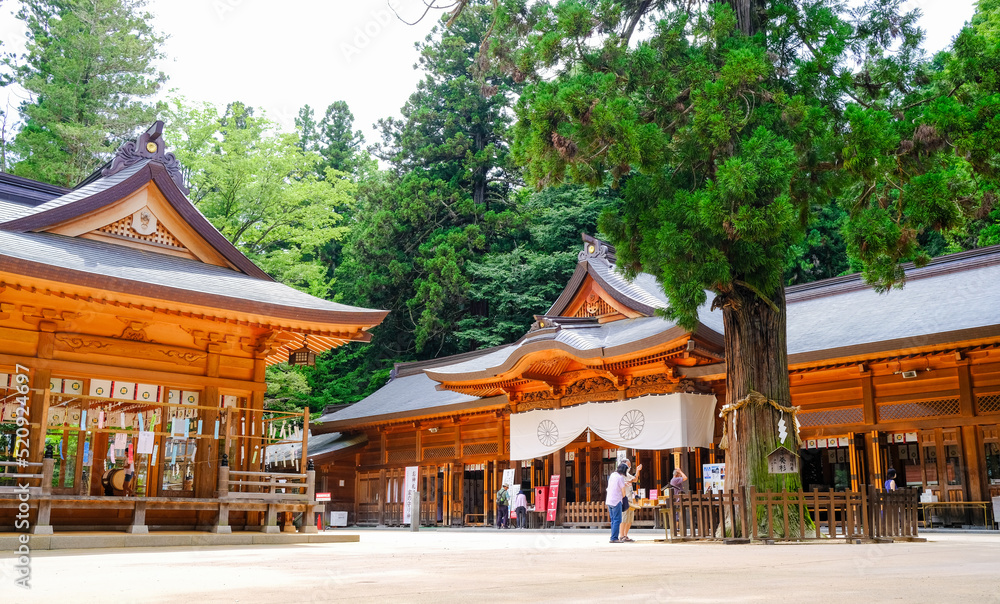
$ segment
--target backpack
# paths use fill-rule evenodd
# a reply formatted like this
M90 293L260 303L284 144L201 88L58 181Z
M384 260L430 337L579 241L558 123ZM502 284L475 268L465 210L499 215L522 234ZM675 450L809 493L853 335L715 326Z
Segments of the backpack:
M496 503L499 505L506 505L509 501L509 494L507 490L502 489L497 492L496 499Z

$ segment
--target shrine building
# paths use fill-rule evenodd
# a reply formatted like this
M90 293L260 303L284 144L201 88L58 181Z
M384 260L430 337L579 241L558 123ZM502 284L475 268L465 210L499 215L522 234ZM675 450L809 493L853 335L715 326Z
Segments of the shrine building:
M0 173L0 462L0 525L13 527L17 502L10 493L20 483L32 484L32 526L40 530L126 527L136 533L151 528L208 528L273 525L275 511L301 511L314 500L304 481L295 496L276 495L264 470L265 447L275 439L274 421L308 423L308 416L264 411L265 367L353 342L366 342L387 312L347 306L314 297L272 280L213 227L188 198L179 163L166 149L160 121L134 141L125 144L110 162L72 190ZM131 462L135 476L124 494L121 470ZM306 468L296 461L297 480L306 478ZM51 476L39 480L47 461Z
M310 452L318 465L317 489L332 492L331 510L344 510L359 525L402 524L405 467L418 467L422 523L432 525L491 524L495 513L494 496L506 469L514 468L514 487L529 490L560 474L558 525L588 525L603 512L606 483L621 448L643 465L638 488L662 493L676 467L689 476L689 488L700 492L708 484L703 465L724 462L719 411L725 403L725 365L721 310L700 309L698 328L690 332L656 315L668 304L654 277L643 273L630 283L616 270L614 248L585 235L576 270L558 299L518 341L507 345L424 362L397 364L386 386L347 408L329 408L309 439L350 438L351 446ZM940 502L982 502L1000 494L1000 250L999 246L941 257L922 268L908 267L906 288L879 296L855 274L787 288L789 378L803 445L798 451L804 489L845 490L882 484L888 468L896 469L898 486L914 487ZM640 508L637 522L652 522L652 511Z

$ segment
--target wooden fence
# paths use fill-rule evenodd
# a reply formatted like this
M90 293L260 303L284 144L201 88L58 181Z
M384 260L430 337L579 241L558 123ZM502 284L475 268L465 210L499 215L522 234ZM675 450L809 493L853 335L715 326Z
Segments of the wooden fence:
M602 501L584 502L567 503L565 507L564 526L576 528L610 528L610 522L607 505ZM633 526L639 528L649 528L659 525L656 521L657 508L635 507Z
M770 540L853 539L873 540L880 539L917 539L918 491L906 489L886 493L871 487L862 491L758 492L752 487L740 492L678 494L667 500L667 505L660 508L668 541L711 540Z

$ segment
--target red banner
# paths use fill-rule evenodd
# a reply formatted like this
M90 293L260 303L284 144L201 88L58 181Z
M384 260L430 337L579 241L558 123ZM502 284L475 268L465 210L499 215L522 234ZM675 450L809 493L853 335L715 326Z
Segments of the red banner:
M559 496L559 489L560 475L552 475L550 479L549 492L546 520L552 522L556 521L556 515Z

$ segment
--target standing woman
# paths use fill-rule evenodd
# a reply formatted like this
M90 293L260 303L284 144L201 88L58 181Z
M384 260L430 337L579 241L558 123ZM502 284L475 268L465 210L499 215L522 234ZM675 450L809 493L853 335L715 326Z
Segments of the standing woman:
M622 543L619 539L619 533L622 517L622 509L621 504L626 492L625 479L625 475L627 471L627 466L623 463L618 466L618 469L609 476L607 490L606 501L609 511L609 515L611 522L611 536L610 543Z

